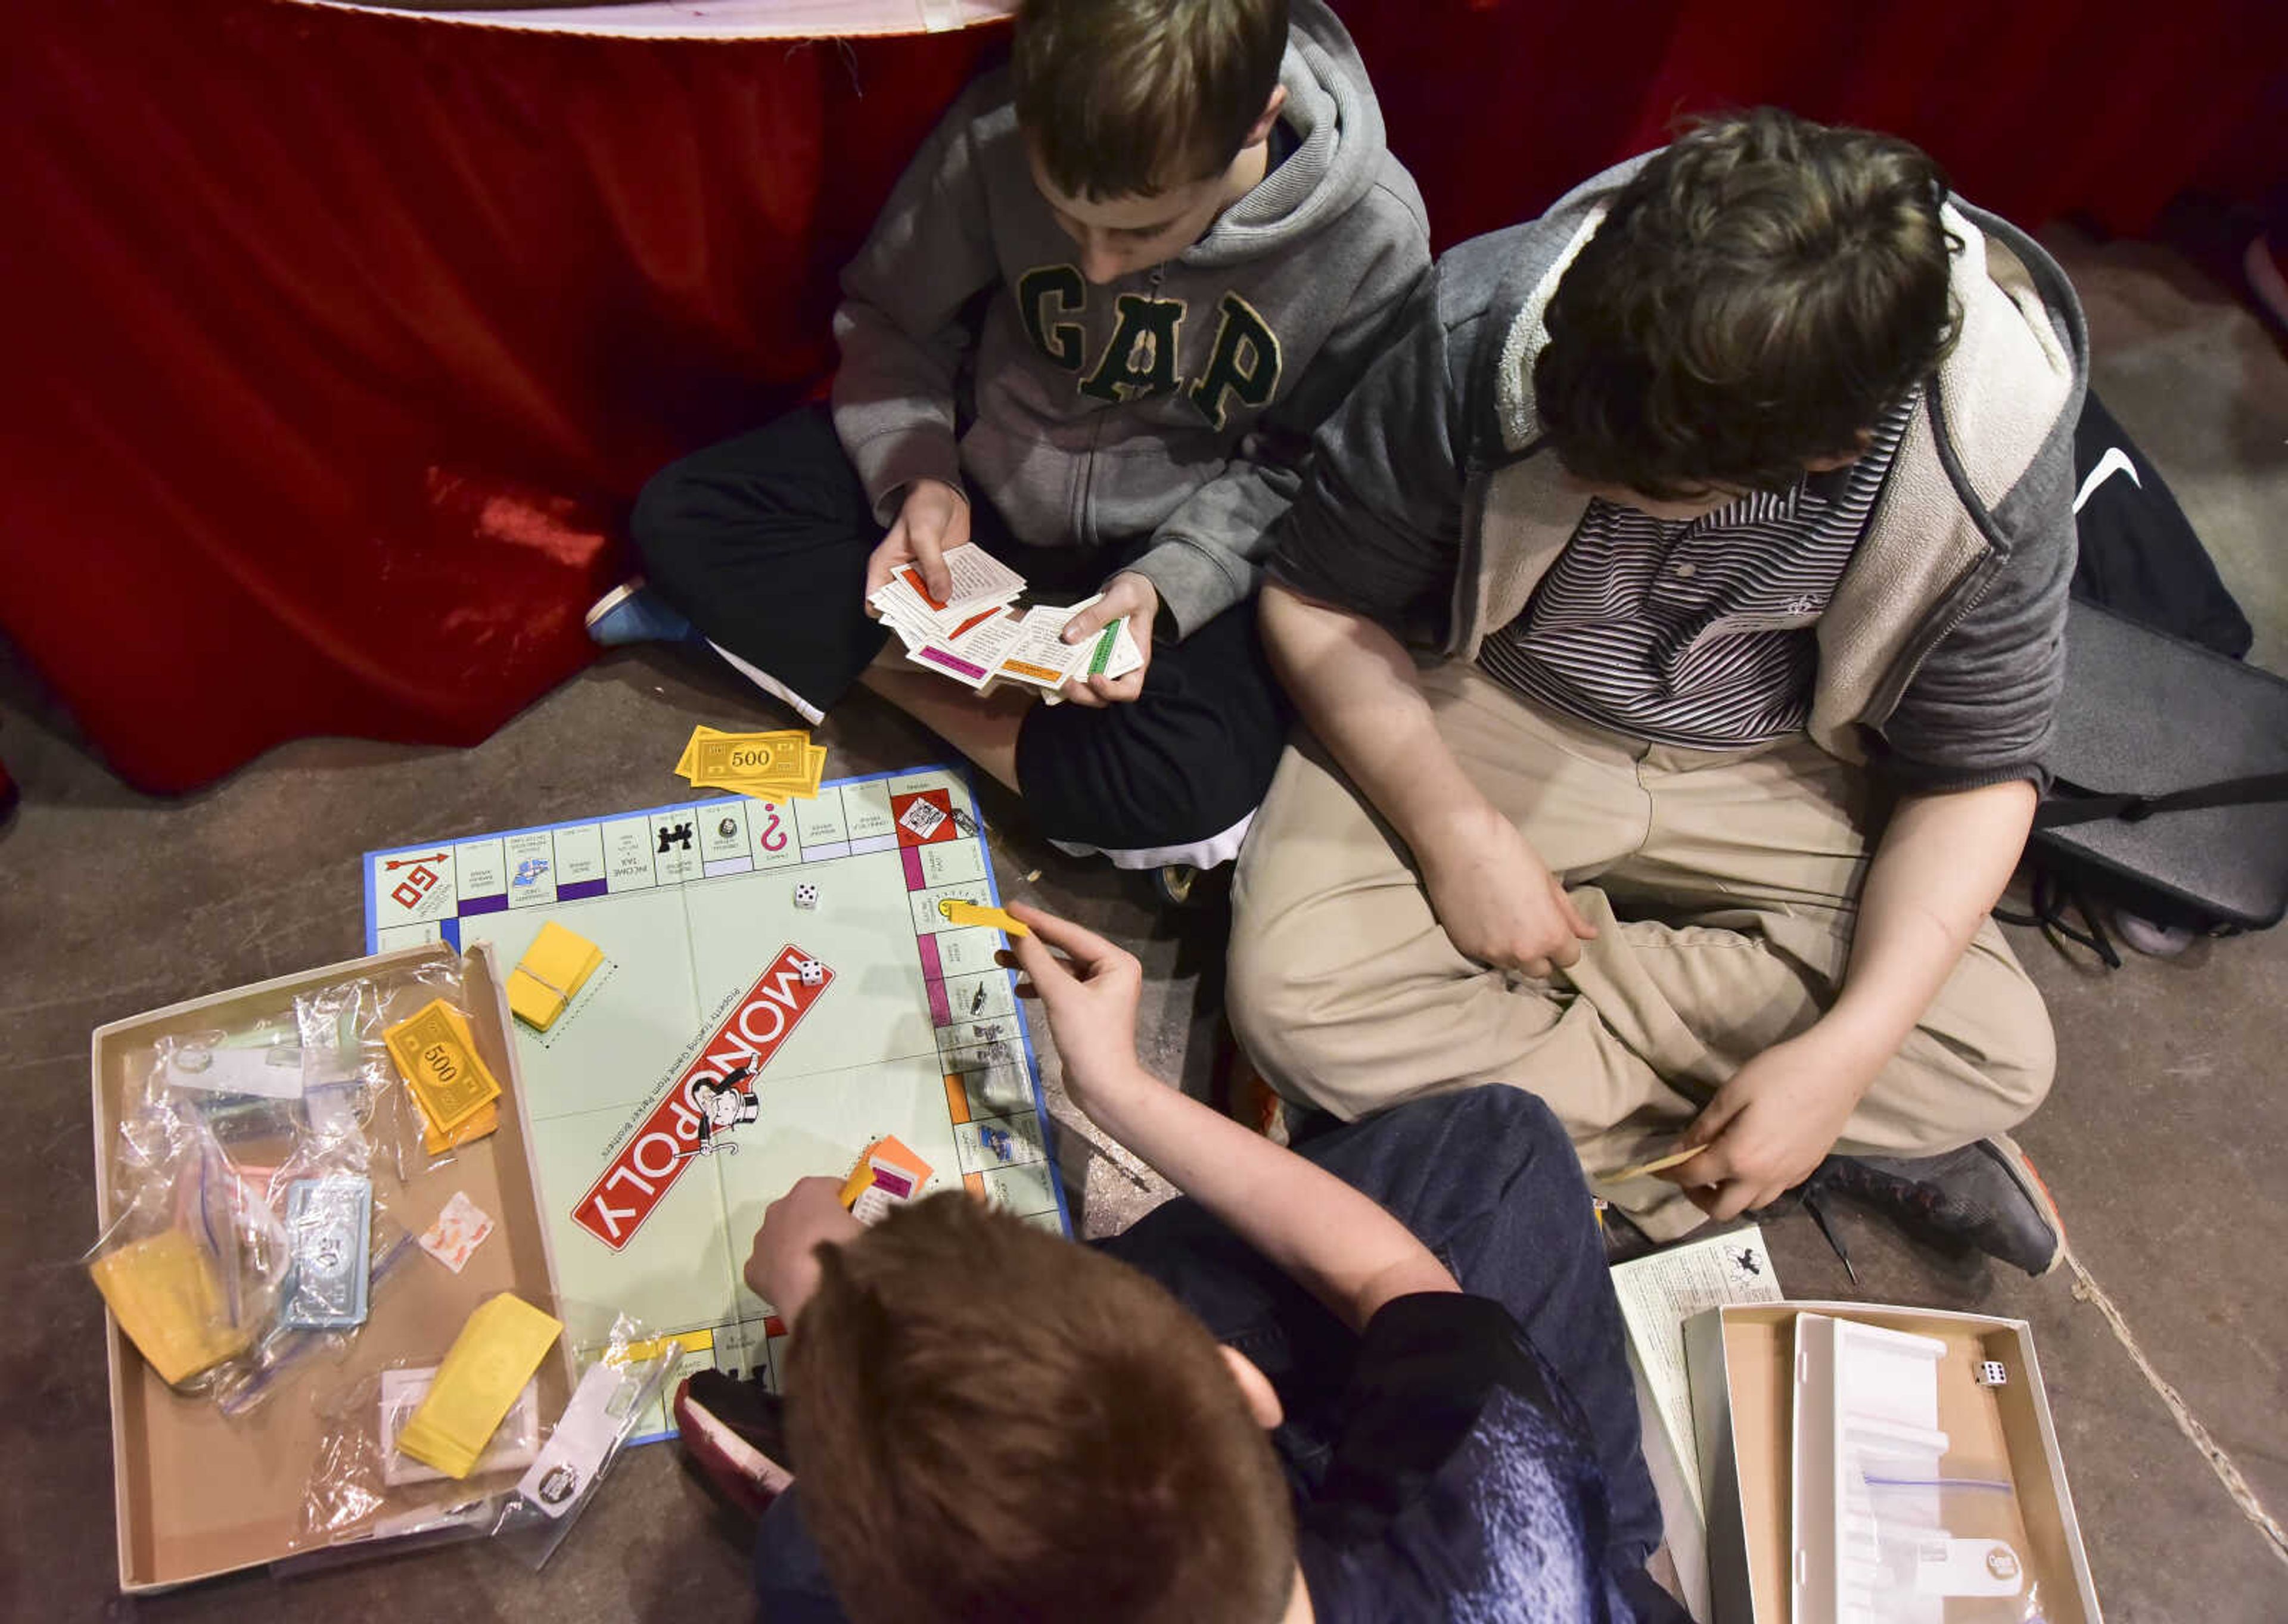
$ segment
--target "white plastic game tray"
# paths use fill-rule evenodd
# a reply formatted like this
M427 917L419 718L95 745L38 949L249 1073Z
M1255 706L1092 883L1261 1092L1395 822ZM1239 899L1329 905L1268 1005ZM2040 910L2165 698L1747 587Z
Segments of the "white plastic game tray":
M1792 1441L1791 1601L1794 1624L1944 1624L1950 1597L2010 1597L2023 1587L2020 1554L2006 1541L1959 1536L1948 1527L1950 1437L1941 1427L1940 1372L1950 1351L1942 1340L1815 1313L1796 1317Z

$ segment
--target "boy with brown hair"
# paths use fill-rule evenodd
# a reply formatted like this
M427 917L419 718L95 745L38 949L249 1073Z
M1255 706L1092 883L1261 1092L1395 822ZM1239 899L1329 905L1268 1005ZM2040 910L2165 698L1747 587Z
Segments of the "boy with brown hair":
M1442 257L1393 345L1319 438L1308 485L1283 522L1261 606L1267 649L1318 741L1289 752L1236 879L1232 1018L1251 1057L1282 1092L1349 1116L1440 1089L1506 1082L1549 1102L1594 1170L1693 1150L1668 1171L1599 1187L1655 1240L1766 1205L1815 1177L1943 1240L2042 1273L2062 1255L2058 1216L2009 1129L2050 1087L2055 1048L2042 1003L1988 915L2027 838L2062 677L2062 631L2075 553L2072 448L2087 359L2081 313L2061 270L2024 233L1950 196L1936 165L1906 142L1763 110L1706 122L1666 148L1592 179L1537 221L1460 245Z
M845 277L831 415L809 408L671 465L646 487L631 524L650 583L620 589L591 610L591 633L606 644L669 636L703 642L812 722L860 683L924 722L1030 803L1042 831L1072 851L1102 851L1124 867L1207 867L1230 859L1275 769L1288 718L1258 643L1251 608L1264 535L1293 493L1307 436L1355 383L1429 257L1419 194L1384 144L1380 114L1352 42L1315 0L1026 0L1009 65L966 91L915 159ZM942 598L946 551L979 543L1051 599L1102 594L1066 628L1071 643L1124 616L1146 663L1128 677L1074 679L1055 708L1005 687L983 699L902 658L865 600L909 561Z
M838 1203L834 1179L805 1179L767 1212L745 1273L790 1326L783 1414L754 1385L705 1372L678 1395L679 1430L710 1474L764 1511L755 1566L766 1618L1272 1624L1288 1620L1681 1620L1644 1567L1661 1534L1614 1302L1585 1191L1561 1129L1530 1097L1498 1090L1417 1103L1284 1150L1145 1073L1132 1047L1140 971L1135 959L1071 923L1018 907L1034 933L1013 955L1047 1010L1072 1101L1184 1192L1111 1241L1081 1247L951 1192L929 1199L865 1231Z

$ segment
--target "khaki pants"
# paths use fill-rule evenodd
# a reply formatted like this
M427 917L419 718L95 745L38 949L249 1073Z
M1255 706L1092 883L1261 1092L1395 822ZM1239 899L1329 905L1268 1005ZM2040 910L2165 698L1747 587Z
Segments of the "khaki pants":
M1439 925L1402 846L1313 744L1290 748L1240 861L1229 972L1231 1018L1251 1058L1280 1091L1349 1119L1418 1095L1486 1082L1508 1082L1540 1096L1565 1124L1593 1175L1660 1153L1735 1069L1769 1045L1807 1029L1833 999L1845 970L1867 855L1868 776L1799 738L1746 751L1712 752L1648 745L1541 710L1469 666L1449 664L1422 674L1441 733L1476 786L1513 820L1600 932L1574 967L1545 982L1461 957ZM1920 1156L1948 1150L2022 1121L2045 1097L2054 1071L2054 1037L2040 998L1989 919L1916 1030L1868 1090L1836 1147L1842 1153ZM1599 1191L1661 1240L1688 1232L1701 1217L1671 1184L1647 1177Z

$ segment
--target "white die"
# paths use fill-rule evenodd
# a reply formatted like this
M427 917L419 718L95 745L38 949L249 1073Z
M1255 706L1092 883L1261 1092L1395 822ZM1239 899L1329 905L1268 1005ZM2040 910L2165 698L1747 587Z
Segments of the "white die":
M1976 1377L1977 1383L1982 1387L1998 1388L2006 1384L2008 1380L2008 1374L2006 1366L2002 1362L1988 1360L1981 1363Z
M814 884L808 883L800 883L795 887L794 899L797 907L807 909L815 909L818 903L818 891Z
M801 983L806 986L815 986L822 984L824 978L824 968L821 963L813 959L799 960L797 967Z

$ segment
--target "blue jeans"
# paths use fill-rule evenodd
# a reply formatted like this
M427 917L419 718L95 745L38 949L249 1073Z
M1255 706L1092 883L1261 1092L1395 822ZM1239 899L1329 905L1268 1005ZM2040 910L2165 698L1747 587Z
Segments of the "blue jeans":
M1640 1418L1618 1312L1583 1174L1565 1133L1541 1101L1518 1089L1483 1088L1409 1102L1358 1121L1329 1126L1296 1146L1299 1153L1378 1201L1441 1258L1465 1290L1502 1303L1576 1408L1602 1470L1609 1501L1612 1569L1639 1570L1662 1539L1661 1513L1641 1450ZM1307 1496L1323 1473L1336 1437L1355 1335L1319 1303L1196 1203L1180 1199L1164 1204L1100 1248L1165 1284L1221 1341L1246 1354L1275 1383L1288 1415L1274 1441L1296 1485ZM828 1588L814 1547L799 1524L798 1489L779 1498L759 1528L755 1569L767 1620L839 1619L838 1609L812 1604Z

